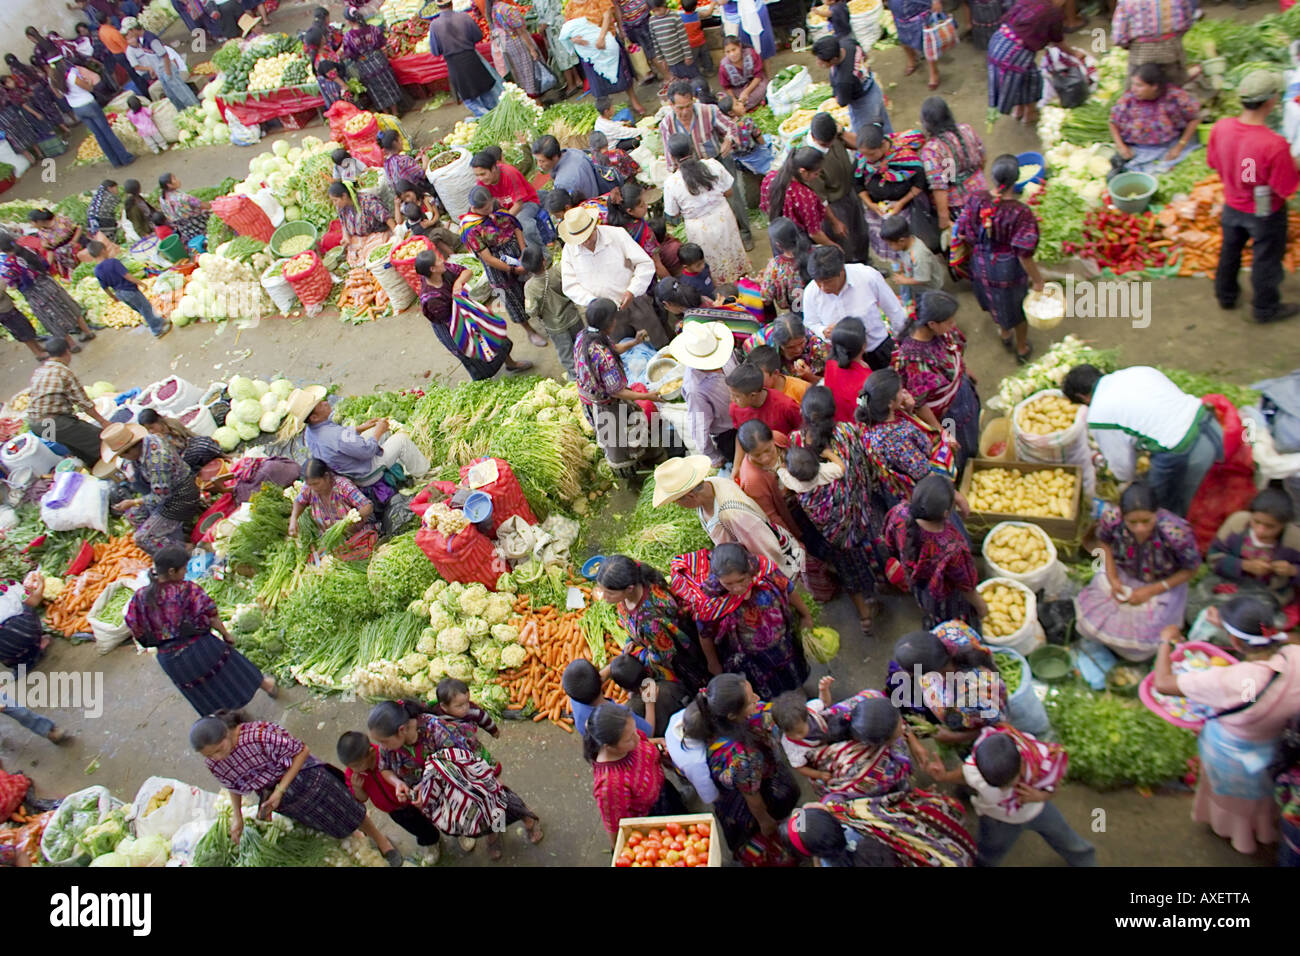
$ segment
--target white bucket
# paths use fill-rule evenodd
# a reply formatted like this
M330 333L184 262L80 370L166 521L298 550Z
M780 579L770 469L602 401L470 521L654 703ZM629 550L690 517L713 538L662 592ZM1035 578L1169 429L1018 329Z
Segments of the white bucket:
M187 428L195 434L204 437L211 437L217 427L215 420L207 406L196 404L184 410L177 418Z
M389 246L380 246L374 252L367 262L366 266L387 296L395 314L405 311L415 301L415 292L399 272L390 264L388 252ZM385 250L383 255L378 254L380 250Z
M171 376L148 387L141 397L141 404L154 410L159 414L174 417L184 410L198 403L202 396L203 390L189 382L176 376ZM170 382L178 387L167 399L158 398L159 390Z
M291 284L285 279L281 273L272 274L278 264L273 264L262 276L260 283L282 315L287 315L298 303L297 296Z
M16 436L0 449L0 460L8 472L12 473L19 469L27 469L34 475L51 473L62 458L31 433L24 433Z

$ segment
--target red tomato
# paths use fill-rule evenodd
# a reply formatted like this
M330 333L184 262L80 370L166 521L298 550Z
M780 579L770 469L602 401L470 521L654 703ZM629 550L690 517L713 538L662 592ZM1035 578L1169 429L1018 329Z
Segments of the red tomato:
M626 857L620 857L615 863L615 867L629 867L633 865L634 861Z
M710 825L706 823L702 823L695 826L696 831L700 836L707 837L710 833Z
M656 829L651 829L647 835L649 840L656 840L656 841L661 839L661 834L660 830Z
M672 836L676 837L680 835L682 831L681 825L675 822L670 822L666 827L667 832Z
M671 846L671 849L681 852L685 847L685 841L679 838L674 840Z
M651 863L656 862L659 858L659 852L657 848L652 847L646 851L645 856L646 861Z
M684 859L686 866L691 867L697 866L699 858L694 852L689 851L685 854Z
M665 859L670 863L675 863L682 858L681 854L675 849L671 849L665 855Z
M627 845L631 847L636 847L641 843L643 838L640 833L634 831L627 839Z
M683 860L679 860L672 865L675 867L685 867L689 865Z

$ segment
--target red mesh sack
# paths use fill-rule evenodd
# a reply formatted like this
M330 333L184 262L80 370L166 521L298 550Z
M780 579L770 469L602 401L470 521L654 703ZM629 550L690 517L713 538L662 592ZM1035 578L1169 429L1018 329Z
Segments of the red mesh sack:
M437 500L453 496L458 488L454 482L432 481L409 502L408 506L413 513L422 518L432 502L431 490L438 490L444 497Z
M416 235L404 240L402 244L394 248L390 254L390 263L418 295L420 288L420 276L415 272L414 263L417 256L420 252L433 249L433 244L427 237Z
M494 458L498 471L498 477L496 481L476 489L489 495L493 501L492 531L494 535L502 523L516 515L531 525L536 525L538 521L531 510L523 491L509 464L502 459ZM460 469L461 482L464 483L471 467L481 461L490 460L483 457Z
M345 100L338 100L326 111L324 115L330 127L331 139L334 143L346 144L348 139L345 129L346 122L352 117L361 111L353 104Z
M215 198L211 204L211 211L238 235L253 237L264 243L269 243L274 231L274 226L264 210L249 197L240 195Z
M328 299L332 289L332 280L321 259L314 250L309 250L289 260L284 266L284 278L289 282L302 303L306 306L319 306ZM295 263L302 261L304 257L310 257L311 265L305 270L292 275L290 271Z
M450 539L435 529L422 527L416 534L416 543L435 566L442 577L449 582L471 583L478 582L493 590L497 580L506 569L496 554L491 541L470 524Z

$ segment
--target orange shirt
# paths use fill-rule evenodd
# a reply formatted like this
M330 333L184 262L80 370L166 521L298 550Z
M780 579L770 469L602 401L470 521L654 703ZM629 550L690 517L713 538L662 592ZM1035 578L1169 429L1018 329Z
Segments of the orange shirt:
M109 23L105 23L99 27L98 34L101 41L110 52L117 54L125 54L128 44L123 34Z

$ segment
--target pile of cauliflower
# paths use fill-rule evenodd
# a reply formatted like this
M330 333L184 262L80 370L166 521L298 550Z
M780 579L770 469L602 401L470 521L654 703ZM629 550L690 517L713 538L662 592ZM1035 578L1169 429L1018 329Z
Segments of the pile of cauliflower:
M1045 156L1054 183L1063 185L1075 192L1091 205L1099 204L1106 187L1106 178L1111 169L1110 158L1114 151L1109 144L1096 143L1085 147L1062 142L1046 151Z
M376 661L355 670L348 680L357 693L370 697L432 696L438 682L445 677L457 678L470 685L470 698L487 709L499 712L508 704L508 693L493 681L498 671L523 665L528 652L518 643L519 629L508 621L513 617L513 594L489 591L481 582L468 585L437 580L408 609L413 613L429 616L429 625L424 629L414 651L395 661Z

